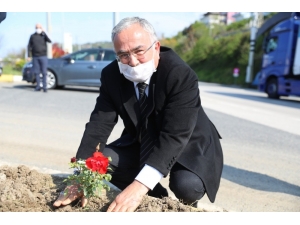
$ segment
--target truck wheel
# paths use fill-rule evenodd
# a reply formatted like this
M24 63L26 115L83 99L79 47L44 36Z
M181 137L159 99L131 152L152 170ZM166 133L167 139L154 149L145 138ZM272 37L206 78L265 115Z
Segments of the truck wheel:
M273 99L277 99L279 98L278 91L278 83L276 78L272 78L272 79L268 81L266 89L267 91L268 97Z

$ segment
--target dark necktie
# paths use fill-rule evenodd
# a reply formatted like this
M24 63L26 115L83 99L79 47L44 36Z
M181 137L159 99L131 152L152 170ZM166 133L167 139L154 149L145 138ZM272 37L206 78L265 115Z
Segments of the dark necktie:
M140 140L141 145L140 150L140 164L141 168L143 166L145 161L148 157L150 153L151 153L154 146L152 140L148 134L147 130L146 129L146 115L147 101L147 97L145 93L145 90L147 86L147 84L143 83L138 83L137 86L138 86L139 94L139 100L140 110L141 118L140 116L141 121Z

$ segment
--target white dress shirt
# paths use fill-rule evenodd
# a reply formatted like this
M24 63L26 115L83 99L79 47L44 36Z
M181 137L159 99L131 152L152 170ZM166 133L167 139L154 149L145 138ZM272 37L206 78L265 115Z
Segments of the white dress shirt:
M152 190L161 179L162 179L163 175L159 171L152 167L146 164L140 172L135 179L136 180L140 182ZM144 82L147 84L148 84L145 90L145 93L148 97L149 89L149 84L151 77L149 79ZM134 84L135 89L137 97L138 100L139 98L139 93L138 88L137 86L138 82L133 82Z
M152 190L161 179L162 179L163 175L159 171L152 167L146 164L145 165L135 179L136 180L140 182ZM134 82L134 86L136 91L137 99L139 99L139 93L138 88L137 86L138 82ZM145 93L148 97L149 90L148 85L145 90ZM149 84L151 77L144 83ZM75 172L78 170L74 169L74 173Z

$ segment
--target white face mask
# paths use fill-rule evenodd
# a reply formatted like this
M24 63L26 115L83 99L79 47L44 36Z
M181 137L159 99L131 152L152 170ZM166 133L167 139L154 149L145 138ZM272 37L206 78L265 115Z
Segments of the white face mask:
M42 29L38 28L37 27L36 31L39 35L40 34L42 33Z
M132 67L127 64L124 64L120 62L118 62L119 67L120 71L124 76L127 79L133 82L144 82L149 78L150 78L154 71L155 72L156 71L154 63L154 59L151 60L145 63L139 64L138 66Z
M118 64L120 72L121 73L123 74L125 78L133 82L144 82L150 78L154 71L155 73L156 71L156 70L154 62L154 52L153 50L153 55L151 60L145 63L139 64L138 66L132 67L127 64L124 64L120 62L118 62Z

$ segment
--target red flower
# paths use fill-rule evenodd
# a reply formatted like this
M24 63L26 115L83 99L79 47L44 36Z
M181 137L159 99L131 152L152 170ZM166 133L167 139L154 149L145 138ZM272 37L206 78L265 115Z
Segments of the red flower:
M101 174L105 174L107 171L107 169L109 162L108 158L104 156L101 152L96 152L92 155L94 156L89 158L86 160L86 165L90 170L95 171L96 171Z
M72 157L71 159L71 163L73 163L77 161L76 158L77 157Z

